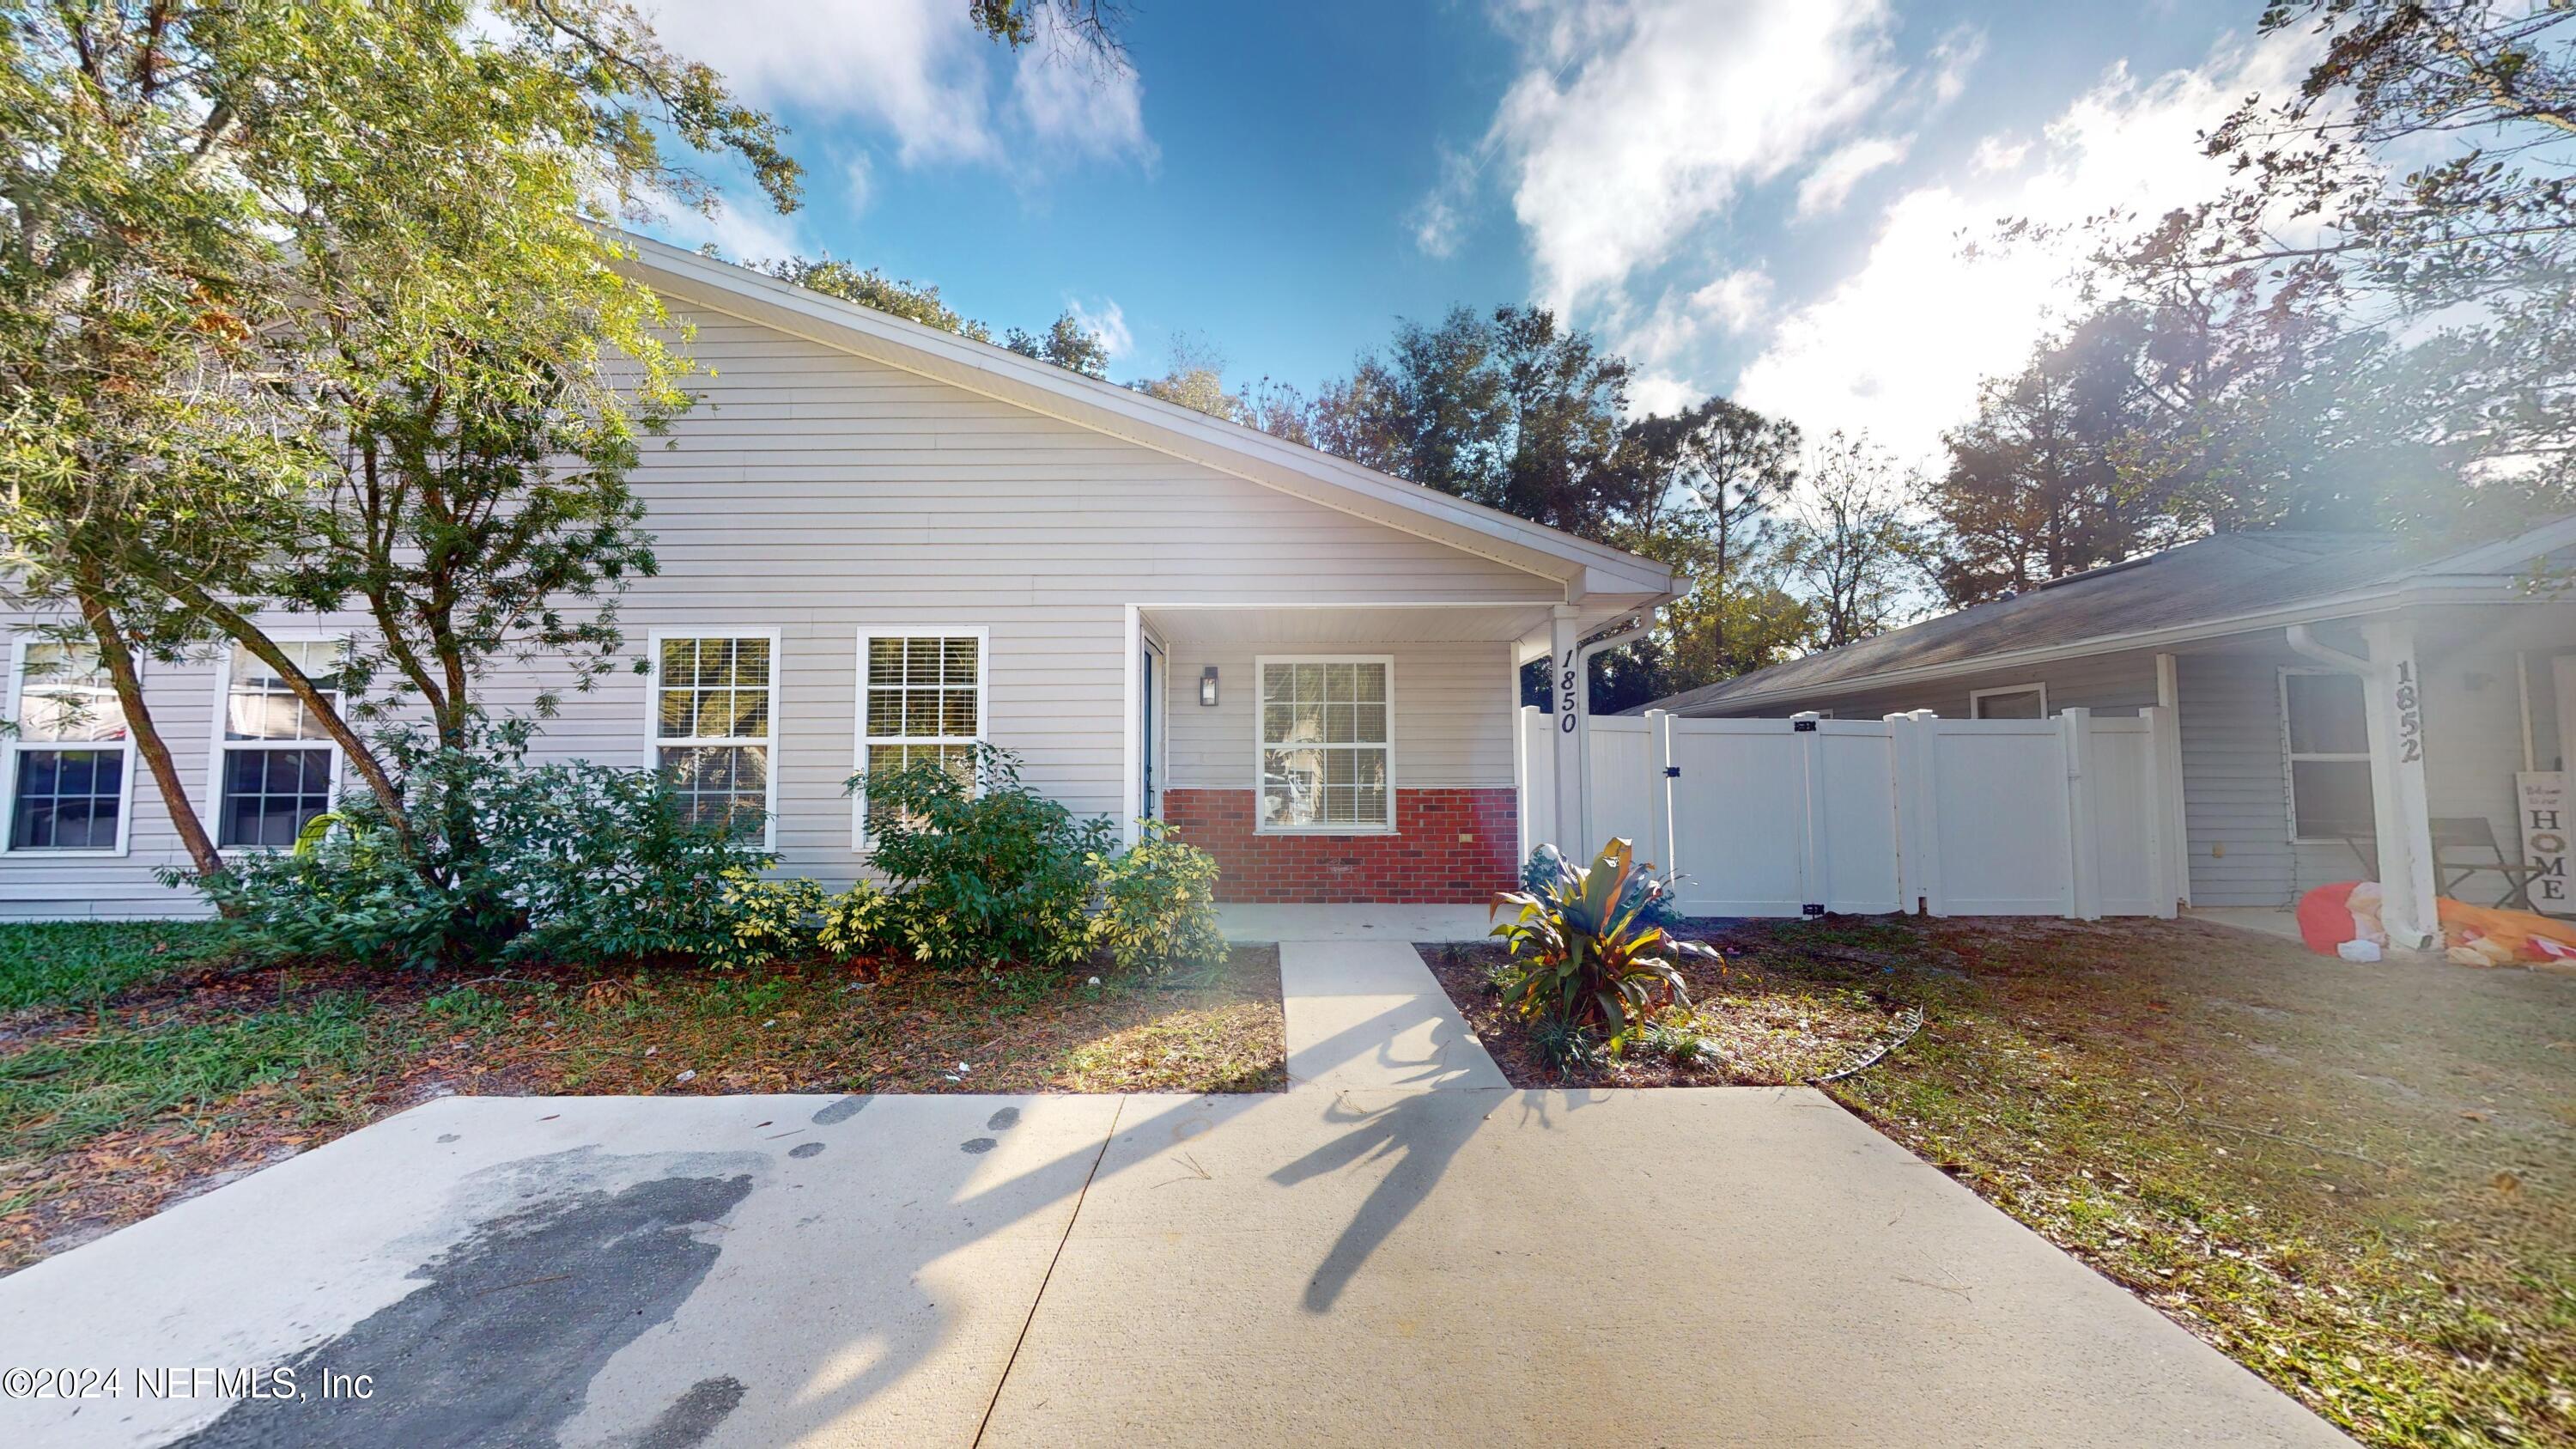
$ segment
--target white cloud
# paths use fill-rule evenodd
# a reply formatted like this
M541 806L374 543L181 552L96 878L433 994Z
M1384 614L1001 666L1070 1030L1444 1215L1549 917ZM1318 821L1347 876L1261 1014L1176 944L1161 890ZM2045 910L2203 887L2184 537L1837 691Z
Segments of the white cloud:
M1927 58L1932 74L1932 99L1936 105L1947 105L1965 93L1969 74L1983 55L1986 39L1982 31L1964 27L1954 31L1932 50Z
M1507 22L1520 39L1524 68L1499 107L1489 139L1510 162L1514 210L1529 240L1541 301L1564 311L1664 261L1677 242L1720 215L1745 189L1788 173L1870 113L1900 74L1889 55L1890 13L1884 0L1629 0L1613 7L1574 0L1522 0Z
M874 191L873 164L868 154L860 153L851 158L843 169L844 188L842 198L843 209L854 216L865 208Z
M650 230L672 244L694 249L712 243L727 258L746 261L779 260L808 250L793 217L776 216L747 187L742 190L754 198L749 206L737 207L718 197L712 216L683 206L668 207Z
M1444 150L1441 159L1441 179L1431 192L1425 195L1408 220L1417 249L1434 259L1445 259L1454 254L1466 221L1465 213L1472 196L1479 170L1478 160Z
M1628 388L1627 415L1631 417L1672 413L1694 406L1706 397L1706 393L1689 379L1660 373L1645 373L1632 379Z
M1741 335L1755 332L1765 319L1774 287L1771 276L1757 267L1730 272L1683 296L1668 290L1641 318L1626 314L1613 320L1614 350L1649 369L1663 368L1685 356L1711 335Z
M2034 169L2014 179L1992 174L2005 148L1980 149L1978 186L1924 185L1903 193L1886 208L1877 238L1857 271L1782 319L1767 348L1741 372L1734 395L1749 405L1790 417L1813 435L1835 428L1867 432L1910 461L1934 456L1940 431L1970 416L1979 380L2017 368L2034 342L2074 299L2072 275L2082 239L1962 256L1963 246L2007 216L2068 228L2123 209L2149 215L2202 198L2224 183L2221 165L2203 155L2195 137L2248 91L2274 92L2295 81L2305 40L2280 35L2252 47L2230 47L2203 66L2141 82L2117 66L2046 128Z
M1840 211L1859 182L1873 172L1900 162L1911 148L1911 136L1899 138L1869 137L1846 144L1826 156L1801 182L1796 195L1794 218L1804 221Z
M1095 77L1085 64L1049 62L1043 40L1005 66L1001 46L974 31L957 0L645 0L659 34L675 51L715 67L748 99L765 107L789 107L818 120L851 119L892 134L897 162L908 167L957 161L1009 165L1016 136L1090 155L1151 154L1141 121L1140 87L1132 69L1111 69Z
M1140 82L1131 68L1101 64L1076 55L1043 36L1018 54L1014 109L1029 131L1044 145L1078 155L1106 159L1132 154L1151 164L1159 156L1144 127Z
M1099 338L1110 361L1118 362L1132 355L1136 347L1136 338L1116 300L1105 299L1097 307L1089 306L1077 299L1069 302L1068 308L1078 325Z
M2001 136L1987 136L1979 142L1971 158L1971 166L1974 171L1985 174L2014 171L2020 168L2032 149L2029 141L2009 141Z

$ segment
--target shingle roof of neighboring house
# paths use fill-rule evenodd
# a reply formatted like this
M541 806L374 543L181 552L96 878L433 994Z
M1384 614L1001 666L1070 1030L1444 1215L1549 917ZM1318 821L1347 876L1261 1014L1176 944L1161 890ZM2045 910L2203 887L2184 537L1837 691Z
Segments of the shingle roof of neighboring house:
M1822 652L1641 706L1685 713L1865 685L1882 676L2041 650L2080 652L2089 641L2129 648L2128 637L2220 625L2423 575L2464 571L2472 563L2483 573L2509 550L2497 544L2426 564L2386 534L2278 531L2218 535L2050 582L2010 599L1974 606L1830 651ZM2568 519L2522 535L2541 547L2554 546Z

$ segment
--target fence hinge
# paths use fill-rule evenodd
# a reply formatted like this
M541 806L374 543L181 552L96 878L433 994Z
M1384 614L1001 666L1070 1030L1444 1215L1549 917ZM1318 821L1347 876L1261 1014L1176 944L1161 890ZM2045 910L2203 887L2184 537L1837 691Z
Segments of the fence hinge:
M1802 915L1810 917L1826 915L1826 905L1819 903L1807 903L1802 905Z
M1793 725L1793 732L1816 732L1818 722L1813 720L1794 720Z
M1681 767L1674 765L1666 765L1663 772L1666 778L1679 778L1682 773Z

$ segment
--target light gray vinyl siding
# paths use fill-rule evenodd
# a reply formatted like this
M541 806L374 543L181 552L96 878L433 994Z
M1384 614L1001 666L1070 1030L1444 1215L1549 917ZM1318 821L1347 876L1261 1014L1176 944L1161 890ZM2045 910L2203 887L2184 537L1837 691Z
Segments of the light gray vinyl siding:
M130 758L132 817L125 856L81 856L28 852L0 853L0 918L119 918L200 912L195 897L160 886L153 872L162 867L185 868L189 862L139 749ZM208 778L215 670L210 662L151 662L142 668L155 719L191 796L202 800ZM0 712L17 708L12 701L0 704Z
M1192 644L1174 647L1171 656L1166 787L1251 789L1257 772L1254 724L1258 686L1253 667L1255 657L1391 655L1393 661L1393 766L1398 789L1491 787L1508 788L1514 784L1512 727L1519 679L1506 644L1386 642L1315 645ZM1212 709L1197 704L1197 684L1203 669L1212 664L1220 669L1220 703Z
M988 740L1022 753L1030 783L1081 813L1116 815L1124 802L1124 611L1128 604L1560 600L1559 583L1096 432L721 315L699 312L691 351L706 371L691 384L703 401L647 450L635 479L656 543L660 575L638 581L619 605L628 659L641 662L651 630L778 630L778 837L783 869L841 883L859 870L843 786L855 757L856 642L860 633L975 625L990 631ZM1510 712L1502 647L1440 645L1459 665L1426 654L1398 671L1403 783L1510 780ZM152 882L153 866L182 863L156 791L139 779L132 853L118 860L0 856L0 915L33 916L166 912L192 903ZM639 766L650 761L643 678L621 671L587 692L566 694L538 753ZM200 810L206 810L213 670L158 669L148 692ZM559 670L513 664L496 670L489 697L502 710L523 709Z
M2312 662L2262 637L2222 650L2180 656L2181 729L2194 905L2280 907L2318 886L2363 877L2362 856L2348 844L2291 841L2285 736L2280 713L2279 671L2310 666ZM2421 651L2428 804L2433 818L2485 817L2508 860L2521 859L2512 790L2521 759L2519 705L2512 654L2468 650ZM2500 878L2484 873L2460 884L2460 895L2484 904L2501 892ZM2489 859L2482 853L2462 852L2460 859Z

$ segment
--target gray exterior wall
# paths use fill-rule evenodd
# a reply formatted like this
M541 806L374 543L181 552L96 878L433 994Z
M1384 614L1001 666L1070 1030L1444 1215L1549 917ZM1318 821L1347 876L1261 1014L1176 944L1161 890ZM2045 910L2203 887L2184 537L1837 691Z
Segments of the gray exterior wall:
M1392 762L1397 788L1509 788L1515 784L1513 732L1519 678L1506 644L1392 642L1340 643L1310 648L1264 644L1180 644L1171 650L1165 785L1170 788L1252 789L1258 772L1254 706L1258 688L1253 666L1256 657L1304 654L1392 656ZM1197 705L1197 682L1204 667L1220 668L1219 706L1208 709Z
M988 741L1022 752L1030 782L1079 812L1117 815L1124 795L1124 607L1131 603L1560 600L1559 583L1111 437L674 300L674 311L695 322L701 401L635 475L663 568L622 600L628 655L641 660L650 630L779 630L776 831L784 869L838 884L859 872L843 782L853 769L858 634L920 626L979 626L990 630ZM1511 719L1504 646L1388 642L1398 661L1399 785L1511 781ZM111 858L0 854L0 917L168 914L194 904L152 880L155 867L185 865L156 791L137 779L129 853ZM623 672L593 692L569 696L542 736L542 753L641 766L650 760L643 679ZM1249 717L1195 721L1195 662L1175 654L1170 712L1174 783L1250 784ZM210 814L214 667L196 664L151 669L146 691L199 809ZM491 682L496 706L521 709L546 682L545 671L513 667ZM1250 647L1223 656L1229 679L1249 684Z

